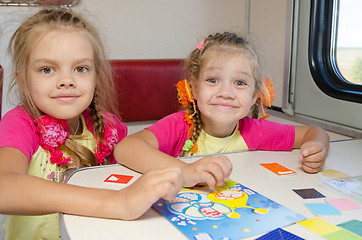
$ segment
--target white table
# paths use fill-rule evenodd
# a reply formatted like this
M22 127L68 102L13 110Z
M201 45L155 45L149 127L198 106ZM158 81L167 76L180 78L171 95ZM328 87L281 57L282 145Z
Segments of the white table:
M290 152L274 152L258 151L241 152L225 154L233 164L231 179L244 185L280 204L301 214L309 219L315 217L304 204L324 202L324 199L303 199L291 189L308 188L314 188L329 198L345 198L345 195L320 181L328 178L322 174L306 174L301 168L298 158L299 150L294 150ZM151 208L139 219L131 221L114 220L84 217L64 214L60 214L60 228L63 239L160 239L187 239L183 234L155 210ZM78 170L68 179L68 183L81 186L112 189L121 189L133 183L141 175L120 165L109 165L107 166L86 168ZM362 175L362 139L351 140L332 142L324 169L335 169L353 176ZM362 209L343 211L343 215L321 216L321 218L335 225L354 219L362 220ZM259 164L276 162L297 172L294 176L278 176ZM318 235L297 224L282 228L306 239L324 239ZM135 176L128 184L105 183L104 180L112 174L121 174ZM187 162L192 162L199 158L183 158ZM248 239L255 239L263 234L247 238Z

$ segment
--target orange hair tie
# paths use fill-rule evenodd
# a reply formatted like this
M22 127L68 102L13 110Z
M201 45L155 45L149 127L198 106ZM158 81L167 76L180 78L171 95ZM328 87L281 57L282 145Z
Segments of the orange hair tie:
M193 144L192 148L190 150L191 152L196 153L198 149L198 145L196 140Z
M267 78L265 79L263 79L263 83L261 92L259 96L262 110L262 115L261 119L265 119L270 116L265 113L263 105L264 106L271 107L271 104L274 99L275 95L275 90L273 86L273 83Z
M179 81L176 85L178 93L178 99L182 106L186 108L188 107L189 102L193 104L194 113L191 116L187 111L185 114L185 121L188 125L189 123L189 128L187 132L189 138L191 138L193 131L194 125L192 119L193 117L196 113L196 105L194 99L192 95L191 88L186 78L183 80ZM189 151L196 152L198 148L197 143L193 143L188 139L185 143L184 148L183 146L183 151Z
M188 103L191 102L193 105L194 112L193 114L188 116L191 120L192 118L196 112L196 107L194 99L192 95L191 88L186 78L183 80L179 81L176 85L178 92L178 99L182 106L186 108L188 107Z

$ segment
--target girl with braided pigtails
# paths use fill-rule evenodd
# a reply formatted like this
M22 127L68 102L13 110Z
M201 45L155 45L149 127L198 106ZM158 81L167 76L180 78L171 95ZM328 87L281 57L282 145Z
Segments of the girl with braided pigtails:
M300 159L303 170L309 173L318 172L324 164L329 146L329 137L323 129L317 127L285 125L265 120L266 116L263 106L270 106L275 94L272 83L262 76L258 57L249 42L233 33L226 32L208 36L204 41L200 42L185 61L185 67L189 74L191 79L180 81L177 85L179 101L183 107L182 111L169 115L142 131L126 137L120 144L123 156L122 163L134 168L145 171L151 168L159 168L167 166L181 166L185 186L192 186L200 182L200 177L207 179L207 184L212 187L216 184L222 184L222 180L229 178L232 167L230 161L225 157L215 154L219 153L246 150L289 151L295 148L300 148ZM203 155L204 157L194 163L188 164L176 158L182 156L194 156ZM257 119L260 111L262 112L262 119Z
M129 186L118 191L81 187L63 183L67 176L76 169L82 167L116 163L121 156L115 153L120 141L127 135L127 127L111 112L117 98L112 94L114 90L109 63L104 53L102 43L95 29L83 18L70 10L62 9L43 9L23 22L13 35L10 44L10 49L13 54L14 77L12 85L17 87L22 103L5 114L0 123L0 213L6 215L4 225L6 233L5 239L60 239L58 212L86 216L131 220L139 217L146 211L160 198L171 200L179 191L183 183L181 172L178 168L149 171Z

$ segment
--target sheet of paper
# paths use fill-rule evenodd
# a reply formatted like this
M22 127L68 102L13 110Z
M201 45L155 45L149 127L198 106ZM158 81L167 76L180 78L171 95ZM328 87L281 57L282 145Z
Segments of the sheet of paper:
M330 177L338 179L342 178L346 178L353 177L343 172L336 170L332 169L328 169L326 170L320 171L320 173Z
M349 221L339 224L338 225L338 226L343 228L361 237L362 237L362 221L360 221L355 219L350 221Z
M280 176L285 175L297 174L296 173L296 172L279 164L280 163L262 163L260 165L266 168L271 171Z
M358 209L362 208L362 207L358 205L358 204L351 200L347 198L342 198L340 199L326 199L325 201L337 208L339 210L345 210Z
M322 236L328 240L361 240L361 238L354 234L347 231L343 229L336 231Z
M325 215L342 215L342 213L337 209L333 206L328 203L305 203L305 204L313 214L318 216Z
M103 181L105 182L110 183L127 184L133 177L134 176L124 175L116 174L112 174Z
M326 234L332 233L332 232L340 230L340 227L338 227L320 218L311 218L313 219L308 219L297 223L308 229L322 236Z
M312 231L326 239L331 240L358 240L362 239L358 236L352 233L345 230L338 226L336 226L326 221L319 218L311 218L313 219L308 219L297 223L308 229Z
M304 199L322 198L324 198L326 197L315 189L313 188L309 188L307 189L293 189L294 192L298 194L298 195Z

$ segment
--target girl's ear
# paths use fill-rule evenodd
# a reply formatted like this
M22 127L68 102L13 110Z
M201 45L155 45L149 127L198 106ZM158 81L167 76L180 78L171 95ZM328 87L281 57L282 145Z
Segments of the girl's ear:
M252 99L252 105L254 105L260 96L260 91L256 90Z
M197 96L198 88L197 80L193 77L191 77L191 82L192 94L194 99L197 100Z

